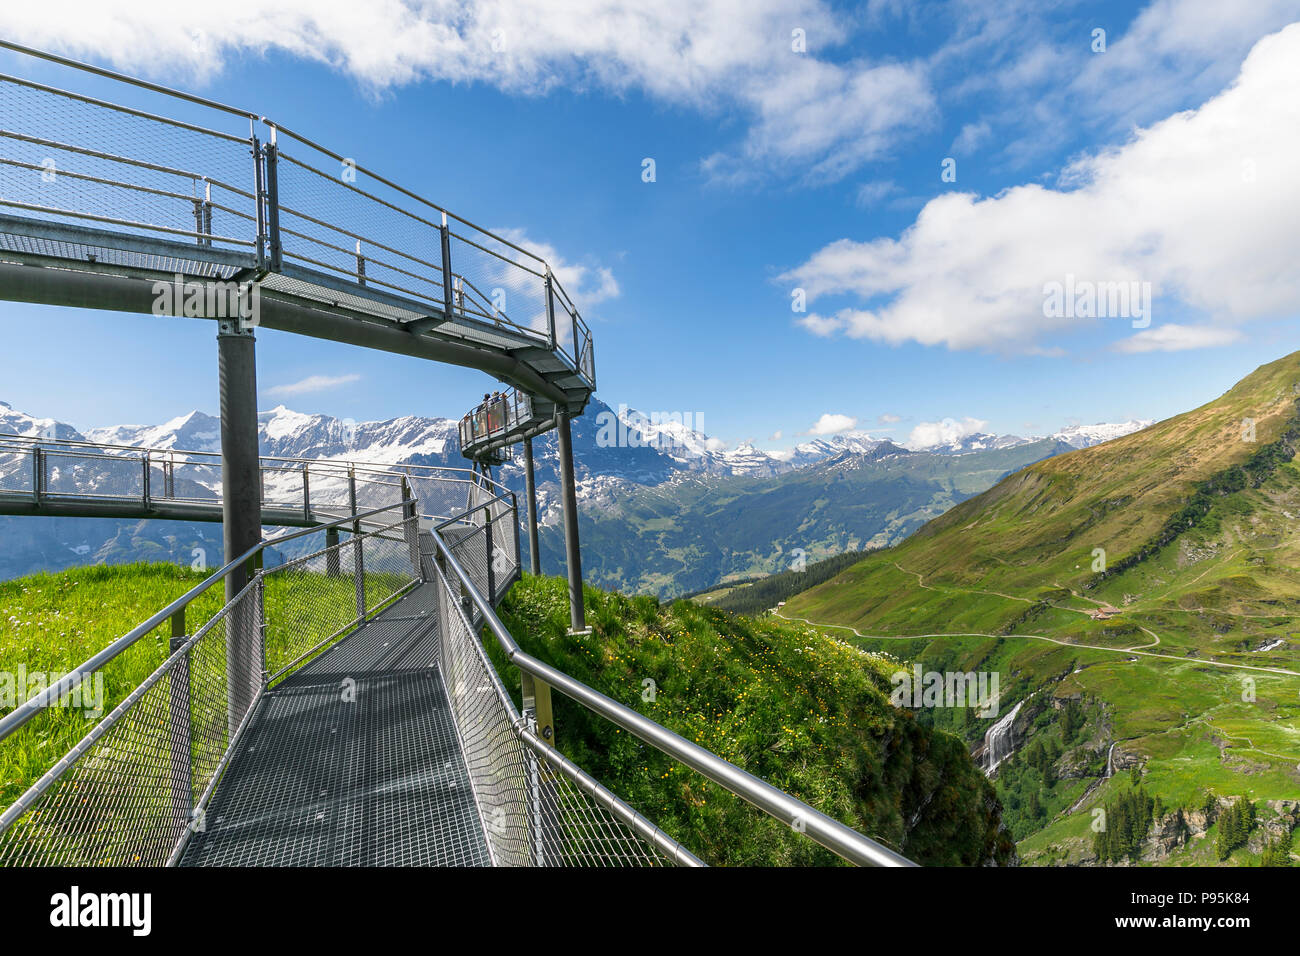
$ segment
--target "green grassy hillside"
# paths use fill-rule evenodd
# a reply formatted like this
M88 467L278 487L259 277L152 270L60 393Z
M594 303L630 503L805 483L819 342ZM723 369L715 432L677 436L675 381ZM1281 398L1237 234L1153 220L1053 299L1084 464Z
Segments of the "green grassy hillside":
M586 589L591 636L569 638L566 590L561 579L527 578L511 590L500 615L524 649L879 841L925 864L970 865L1011 862L1011 842L1000 826L1000 809L991 789L957 737L930 730L888 702L889 677L898 667L892 659L867 655L805 627L772 620L752 620L682 601L666 606L650 597L633 598ZM711 864L823 864L837 861L827 852L592 714L556 695L557 746L639 810ZM507 687L518 688L518 674L496 657Z
M1192 807L1212 795L1278 801L1300 799L1300 639L1295 622L1300 603L1300 471L1292 461L1300 437L1299 352L1257 370L1219 399L1130 436L1030 465L932 521L902 544L871 555L832 580L790 599L784 614L846 628L832 632L931 666L998 671L1005 705L1029 697L1016 734L1052 747L1015 757L999 774L998 785L1026 862L1089 859L1091 813L1115 787L1115 777L1102 780L1111 743L1121 764L1139 766L1144 788L1169 806ZM931 710L922 720L952 727L974 745L988 727L985 722ZM1059 723L1068 700L1083 718L1067 737ZM1251 419L1255 441L1244 441Z

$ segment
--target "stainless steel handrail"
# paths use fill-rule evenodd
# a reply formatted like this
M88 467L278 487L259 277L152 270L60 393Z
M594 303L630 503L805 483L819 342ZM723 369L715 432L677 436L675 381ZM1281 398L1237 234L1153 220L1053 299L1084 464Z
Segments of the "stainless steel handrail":
M818 844L854 864L874 866L916 866L913 862L690 741L523 651L439 534L432 535L437 547L507 656L509 662L673 758L785 824L797 826Z

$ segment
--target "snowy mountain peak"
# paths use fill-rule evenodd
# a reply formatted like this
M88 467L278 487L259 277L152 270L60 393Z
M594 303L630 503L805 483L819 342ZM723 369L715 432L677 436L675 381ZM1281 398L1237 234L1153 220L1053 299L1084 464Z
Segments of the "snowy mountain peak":
M1100 423L1088 425L1073 425L1054 433L1051 437L1056 440L1064 442L1076 448L1082 448L1108 441L1140 430L1153 424L1153 420L1134 419L1121 423Z

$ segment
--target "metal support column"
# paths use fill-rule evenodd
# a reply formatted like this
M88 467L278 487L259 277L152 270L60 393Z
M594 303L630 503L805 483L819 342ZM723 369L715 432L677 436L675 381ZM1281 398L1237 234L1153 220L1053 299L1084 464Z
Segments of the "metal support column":
M252 328L241 328L238 319L219 320L218 331L222 465L222 525L225 562L229 562L259 544L261 537L262 494L259 456L254 334ZM233 737L261 677L253 662L257 612L253 602L245 600L233 609L227 620L227 684L229 731ZM225 579L225 599L230 603L249 581L248 569L243 565L233 568Z
M526 437L523 441L525 461L525 491L527 508L528 536L530 555L530 568L533 575L541 575L537 506L532 439Z
M582 581L578 520L570 419L568 411L558 411L557 416L557 430L560 474L561 478L565 549L571 617L571 634L587 633Z

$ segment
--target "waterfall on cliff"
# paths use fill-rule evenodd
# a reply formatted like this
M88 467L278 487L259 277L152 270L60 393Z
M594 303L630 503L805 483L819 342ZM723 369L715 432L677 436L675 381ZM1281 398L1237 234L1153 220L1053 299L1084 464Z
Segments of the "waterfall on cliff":
M992 775L999 763L1013 752L1014 746L1012 726L1023 701L1017 703L1011 711L1001 718L986 732L985 739L984 772L988 775Z

